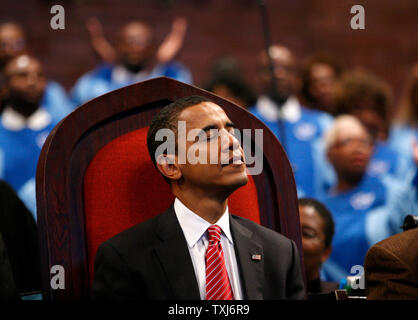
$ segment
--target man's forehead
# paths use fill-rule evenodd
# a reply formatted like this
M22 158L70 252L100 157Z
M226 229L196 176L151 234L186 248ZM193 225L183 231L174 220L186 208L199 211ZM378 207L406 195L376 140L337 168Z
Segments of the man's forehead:
M185 109L181 112L179 116L179 120L184 120L191 123L203 123L209 121L230 121L223 109L218 105L212 102L205 101L198 104L189 107Z
M138 22L134 22L129 24L128 24L122 28L119 35L121 40L131 39L129 38L143 37L150 38L152 34L152 32L150 28L146 25L142 23Z
M4 37L4 39L15 38L22 38L24 37L23 32L19 27L12 25L5 25L0 27L0 38L2 41Z
M26 55L22 55L17 58L13 59L6 67L5 73L9 75L11 75L17 72L20 72L28 70L34 70L38 71L42 69L40 63L35 59L31 58L31 57Z
M314 64L311 69L311 74L316 77L324 77L329 75L333 75L334 72L331 66L327 64L323 63L316 63L318 64Z
M273 61L273 63L280 64L293 65L295 60L293 55L291 51L288 48L280 46L272 46L269 50L269 52L270 56Z
M337 129L337 133L336 135L338 140L339 140L350 138L361 137L365 137L368 135L366 130L361 125L354 123L350 123L348 124L342 125Z

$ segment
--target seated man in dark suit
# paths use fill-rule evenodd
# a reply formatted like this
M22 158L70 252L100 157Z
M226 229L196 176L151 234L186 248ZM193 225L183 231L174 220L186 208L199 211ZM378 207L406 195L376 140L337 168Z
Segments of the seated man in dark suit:
M230 214L228 208L228 198L231 193L247 183L248 178L243 150L235 136L235 128L223 109L206 98L194 96L180 99L161 110L152 121L147 138L148 149L152 160L159 171L169 183L176 198L174 204L165 212L147 221L122 232L101 245L96 255L94 279L92 293L94 299L200 299L204 300L219 299L303 299L305 295L298 252L294 242L275 232L243 218ZM163 141L159 141L160 130L170 129L176 137L172 146L162 151ZM207 161L191 162L189 155L196 146L199 153L207 147L211 152L204 155ZM193 141L189 141L191 131L197 132ZM182 132L180 125L186 123L186 130ZM184 154L188 154L187 161L181 159ZM186 133L187 139L181 133Z

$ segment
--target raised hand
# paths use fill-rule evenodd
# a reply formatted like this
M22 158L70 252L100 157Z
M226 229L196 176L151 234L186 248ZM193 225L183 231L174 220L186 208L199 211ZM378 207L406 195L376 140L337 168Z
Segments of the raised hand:
M90 37L91 44L95 52L99 57L102 60L109 63L114 63L116 59L115 51L111 44L107 40L104 35L103 27L100 21L95 17L91 17L86 20L85 24Z
M187 25L187 20L183 17L176 17L172 23L172 27L170 33L166 37L163 42L160 46L157 52L157 59L158 63L166 63L174 59L180 50L183 45L184 40L187 29L188 23Z

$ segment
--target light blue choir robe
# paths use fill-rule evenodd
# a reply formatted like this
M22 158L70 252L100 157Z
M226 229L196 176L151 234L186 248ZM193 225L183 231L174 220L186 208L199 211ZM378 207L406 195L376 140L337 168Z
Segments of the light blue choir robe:
M365 175L359 185L352 190L338 194L330 193L326 196L320 197L319 200L331 211L335 224L335 233L332 243L332 252L330 257L323 265L320 276L327 281L340 281L349 275L352 267L356 265L363 265L366 251L374 244L392 235L402 231L401 227L407 214L418 214L418 177L416 168L408 173L402 182L395 179L389 175L382 178Z
M36 169L41 149L48 135L57 123L49 112L45 108L41 107L33 114L29 118L27 123L25 123L22 116L18 114L10 107L6 107L0 117L0 178L9 183L32 213L36 221L36 195L35 191Z
M151 72L141 72L137 74L133 74L121 66L106 64L101 64L93 70L80 77L71 91L71 98L74 108L94 98L109 92L134 83L150 79L157 77L164 76L189 84L192 82L192 77L188 68L181 64L176 62L168 62L170 63L156 65Z
M282 107L284 119L285 133L285 141L281 136L279 128L279 113L276 104L266 96L261 96L254 107L250 108L249 111L263 122L278 138L283 146L285 142L285 149L293 170L297 187L298 197L311 197L316 196L325 179L319 176L321 173L327 171L323 167L329 165L325 160L323 141L322 136L332 123L333 119L329 114L322 112L306 108L300 105L298 101L295 97L290 97Z

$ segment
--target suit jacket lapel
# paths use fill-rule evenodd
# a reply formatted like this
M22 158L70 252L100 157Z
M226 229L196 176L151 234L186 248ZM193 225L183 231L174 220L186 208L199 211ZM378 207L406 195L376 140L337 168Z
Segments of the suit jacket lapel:
M190 255L185 238L175 214L173 206L160 216L157 232L157 235L161 242L155 246L155 250L165 272L173 293L172 299L200 299L199 289L194 270Z
M232 235L234 239L234 243L240 274L241 282L243 286L244 299L253 300L263 299L264 269L264 262L263 249L260 243L253 239L252 236L253 232L241 224L231 216L230 221ZM262 258L259 261L258 258Z

